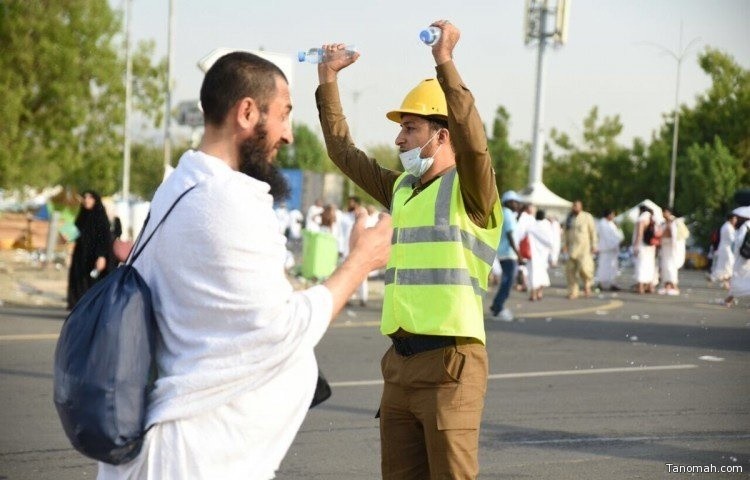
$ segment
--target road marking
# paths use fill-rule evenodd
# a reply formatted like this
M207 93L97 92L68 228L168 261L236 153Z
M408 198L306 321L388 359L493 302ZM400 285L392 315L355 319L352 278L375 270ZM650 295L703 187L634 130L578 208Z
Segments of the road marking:
M57 340L59 336L56 332L51 334L28 334L6 335L0 335L0 341L17 341L50 340Z
M649 366L637 367L626 367L572 370L545 371L497 374L489 375L487 379L494 380L544 377L613 373L633 373L655 371L682 370L697 368L699 366L692 364L679 364L677 365ZM362 381L332 382L329 384L334 387L347 387L366 386L383 385L383 380L366 380Z
M583 308L566 310L552 311L534 313L524 314L518 313L515 315L519 318L543 318L574 315L579 314L590 313L598 311L614 310L623 306L623 302L619 300L614 300L602 306L595 306Z
M623 306L623 302L619 300L613 300L607 304L577 309L531 313L519 315L519 318L544 318L565 316L617 309ZM56 340L59 334L28 334L26 335L0 335L0 341L22 341L45 340ZM347 320L334 322L330 328L349 328L378 327L382 323L379 321L368 321L358 322Z
M363 327L371 327L380 326L381 322L379 321L372 321L358 322L347 321L343 322L334 322L329 328L342 328Z
M750 434L742 433L736 434L726 434L672 435L642 436L620 437L591 437L569 438L544 439L534 440L511 440L501 443L531 445L558 444L593 443L634 442L654 442L674 440L691 440L695 441L719 439L745 439L750 438Z

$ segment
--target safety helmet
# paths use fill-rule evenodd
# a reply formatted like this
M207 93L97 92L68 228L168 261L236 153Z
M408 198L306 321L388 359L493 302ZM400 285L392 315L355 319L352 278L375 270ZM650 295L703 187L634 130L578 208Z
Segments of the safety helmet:
M397 123L401 123L401 114L411 114L423 116L434 116L447 120L447 105L444 93L436 79L430 78L422 81L406 95L401 105L400 109L391 111L385 115L388 119Z

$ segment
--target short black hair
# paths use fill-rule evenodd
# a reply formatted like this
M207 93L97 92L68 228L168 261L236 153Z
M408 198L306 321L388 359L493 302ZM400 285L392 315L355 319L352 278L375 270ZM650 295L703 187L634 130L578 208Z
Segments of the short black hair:
M258 104L261 111L265 112L273 96L276 92L276 78L280 77L287 81L286 77L280 68L270 61L248 52L237 51L225 55L218 59L207 72L203 81L200 92L200 99L206 124L217 126L222 125L230 109L240 100L247 97L253 98Z
M426 116L425 119L427 120L429 128L436 131L442 129L448 129L448 123L447 118L440 116Z

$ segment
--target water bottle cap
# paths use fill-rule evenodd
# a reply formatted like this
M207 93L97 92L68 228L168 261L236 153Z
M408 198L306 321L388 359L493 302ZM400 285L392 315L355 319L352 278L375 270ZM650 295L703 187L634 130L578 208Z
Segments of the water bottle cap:
M420 32L419 37L422 42L426 43L430 42L434 39L434 35L429 29L425 29Z
M306 58L306 52L302 51L299 51L298 54L298 61L300 62L304 62Z

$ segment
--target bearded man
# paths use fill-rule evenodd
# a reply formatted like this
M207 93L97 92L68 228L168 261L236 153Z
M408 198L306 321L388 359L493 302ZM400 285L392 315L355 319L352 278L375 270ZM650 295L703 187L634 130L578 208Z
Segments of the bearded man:
M156 354L158 378L149 399L145 439L139 455L131 462L118 466L99 464L99 479L168 479L189 478L212 479L271 479L288 449L310 406L317 382L317 366L313 350L334 317L371 270L386 266L392 232L388 216L371 229L365 229L366 212L360 213L352 234L350 256L324 284L295 293L284 274L285 239L278 228L272 204L289 190L273 160L280 147L293 141L289 116L292 107L287 80L279 68L269 61L245 52L233 52L219 59L207 72L200 94L205 120L205 134L198 151L186 151L174 172L158 189L152 201L151 219L143 234L147 236L175 199L189 188L194 187L177 206L134 264L151 288L159 332Z

